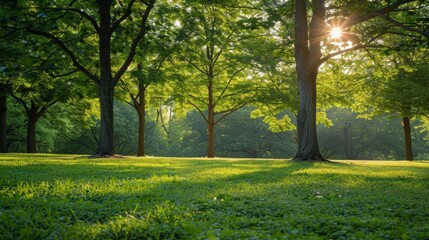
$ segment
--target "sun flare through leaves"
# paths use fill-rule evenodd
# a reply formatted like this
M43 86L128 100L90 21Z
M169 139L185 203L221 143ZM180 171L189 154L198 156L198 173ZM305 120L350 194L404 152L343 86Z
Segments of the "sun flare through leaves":
M338 27L333 27L330 32L330 37L334 39L340 39L342 35L342 29Z

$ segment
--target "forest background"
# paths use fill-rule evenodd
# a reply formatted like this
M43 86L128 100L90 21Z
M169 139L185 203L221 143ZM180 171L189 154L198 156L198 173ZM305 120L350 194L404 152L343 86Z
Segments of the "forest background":
M300 90L297 84L297 11L306 1L152 1L103 1L91 3L75 1L11 1L0 5L0 71L1 77L0 126L1 152L42 152L92 154L105 151L122 155L294 158L298 148L297 120L300 110ZM318 70L316 116L320 152L324 159L427 159L429 155L429 98L428 35L429 11L427 1L400 1L311 1L305 12L309 19L316 19L320 5L323 10L324 21L317 34L321 55ZM367 16L365 20L347 25L356 16ZM342 30L336 36L333 30ZM103 38L104 29L109 37ZM112 112L102 110L112 108Z

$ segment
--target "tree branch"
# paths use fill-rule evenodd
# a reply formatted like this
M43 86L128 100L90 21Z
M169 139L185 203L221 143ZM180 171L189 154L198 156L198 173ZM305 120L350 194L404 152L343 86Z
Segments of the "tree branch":
M73 52L65 45L63 41L51 34L52 33L45 32L28 27L27 26L26 30L31 33L36 35L43 36L50 39L64 50L71 59L73 63L73 65L86 75L92 80L98 84L99 83L99 79L94 75L87 70L84 66L80 64L77 58Z
M129 3L125 12L120 18L116 20L112 23L110 28L112 33L113 32L117 29L117 28L125 19L131 15L132 11L132 7L136 0L131 0L131 2Z
M385 19L392 24L405 30L411 32L418 33L428 38L429 38L429 28L428 31L424 31L418 30L414 28L407 26L404 24L388 16L386 16Z
M215 121L214 124L216 124L223 119L232 113L238 110L247 105L247 103L243 103L243 104L235 106L235 107L230 109L214 113L216 114L214 115L225 113L225 114Z
M216 53L213 59L213 63L214 65L216 64L218 59L223 51L224 47L225 47L229 40L235 32L235 29L233 29L226 39L224 41L218 52L219 53Z
M207 75L207 72L203 70L194 63L187 58L185 56L185 60L195 68L201 73L205 75Z
M19 103L23 106L26 112L29 112L30 110L27 105L25 101L17 96L11 92L9 92L10 97L11 96Z
M87 13L84 11L80 9L76 8L48 8L48 9L56 11L69 11L74 12L79 14L83 17L89 21L96 31L98 34L100 30L100 29L95 19Z
M118 82L123 74L124 74L128 67L131 63L136 53L136 49L139 42L145 35L146 33L146 23L150 13L154 6L155 0L150 0L150 1L146 8L141 20L140 29L138 33L132 41L130 49L130 51L127 58L123 64L113 78L112 82L114 86L117 82Z
M407 3L413 2L415 0L399 0L394 3L385 7L370 13L361 15L352 15L340 26L343 28L347 28L363 22L376 17L383 16L396 9L400 6Z
M186 101L191 105L194 106L199 112L206 122L207 123L208 123L208 119L207 118L202 111L197 105L190 101Z
M216 105L219 100L221 99L228 88L231 82L236 75L244 69L242 68L240 69L233 74L228 81L220 95L218 96L216 101L215 101L214 105Z
M336 52L331 53L327 55L319 60L319 65L320 65L333 57L340 55L344 53L360 49L370 47L370 44L376 40L379 37L385 33L382 33L382 34L372 37L369 41L364 44L359 44L355 46L345 49L340 50ZM381 46L376 46L378 47L380 47ZM374 47L376 47L375 46L371 46Z

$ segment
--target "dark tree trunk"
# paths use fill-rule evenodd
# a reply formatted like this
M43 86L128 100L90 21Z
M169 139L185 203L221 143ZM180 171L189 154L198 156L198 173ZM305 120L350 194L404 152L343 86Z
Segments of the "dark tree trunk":
M138 115L139 122L138 131L138 137L137 156L145 156L145 129L146 103L145 99L146 95L146 90L148 86L148 84L144 84L143 79L137 79L139 80L138 87L138 92L136 96L132 94L130 94L130 96L132 100L132 105L136 111ZM138 69L141 74L142 72L142 66L139 62L138 67ZM159 117L160 116L157 116L157 122ZM158 115L160 114L158 111Z
M13 95L10 95L13 97L22 105L25 110L27 117L27 136L26 140L27 144L27 153L36 153L37 151L36 134L36 128L37 122L46 112L49 107L53 106L56 102L56 101L52 102L40 107L33 101L30 101L30 103L26 103L25 101L18 97Z
M208 157L210 158L214 158L215 156L215 144L214 139L215 131L214 133L215 124L215 120L214 116L215 116L214 112L213 97L212 80L210 80L208 85L209 97L207 125L208 135Z
M350 133L349 129L350 131L351 127L351 123L346 123L343 128L344 147L344 152L347 160L348 159L354 159L354 157L352 145Z
M0 153L6 153L8 152L8 148L6 139L7 133L7 123L6 119L7 109L7 95L4 93L0 93Z
M145 117L146 109L145 96L145 92L146 88L142 82L139 82L139 102L136 107L138 108L137 112L138 112L139 121L138 140L138 147L137 156L145 156Z
M111 36L110 21L110 0L102 0L99 4L100 17L99 44L100 77L99 84L99 97L101 116L99 145L97 154L101 156L109 156L115 154L114 147L114 139L113 130L114 132L113 118L114 86L111 71L111 66L110 51L111 45L110 41Z
M316 87L315 78L306 76L303 74L304 76L298 76L300 99L300 104L297 122L298 136L298 151L294 159L307 160L313 160L318 161L323 159L322 155L321 155L318 143L316 127Z
M37 118L35 115L31 114L29 114L27 120L27 153L37 153L36 136L36 130Z
M114 87L106 85L99 85L99 98L101 115L100 122L100 134L98 150L97 154L101 156L110 156L115 154L114 149L114 143L113 118L114 120L113 113L113 97Z
M309 160L320 161L324 160L320 152L317 136L316 127L316 81L320 64L321 54L321 38L323 35L325 13L324 4L324 0L312 0L313 14L310 25L307 24L307 0L296 0L295 29L295 53L296 67L298 76L299 96L300 102L297 120L298 142L298 151L295 157L298 160Z
M214 121L214 114L213 109L209 109L208 120L208 157L210 158L214 158L215 156L215 148L214 137L215 133L214 130L215 126Z
M412 161L413 159L412 141L411 134L411 130L410 121L408 116L406 116L402 118L402 123L404 131L405 149L405 160L409 160Z
M207 124L208 136L208 158L214 158L215 156L214 127L215 129L215 110L213 91L213 81L214 77L213 68L214 68L213 63L213 55L214 49L213 47L211 48L207 46L206 51L207 57L209 61L211 64L208 69L208 83L207 87L208 91L208 104L207 108L208 112Z
M41 118L39 117L43 116L47 109L47 107L41 107L40 109L33 103L35 102L31 102L31 108L26 108L27 118L27 153L37 153L36 134L36 129L37 121Z

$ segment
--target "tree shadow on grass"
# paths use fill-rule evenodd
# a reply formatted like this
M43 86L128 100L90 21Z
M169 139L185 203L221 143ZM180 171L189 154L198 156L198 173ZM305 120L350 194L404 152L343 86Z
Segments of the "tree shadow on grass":
M263 172L269 171L272 161L245 160L241 161L237 160L233 161L223 160L165 160L157 161L156 159L149 161L138 161L134 160L130 161L118 160L91 161L87 160L75 162L64 161L54 162L44 161L30 162L21 166L3 165L0 171L9 176L19 178L26 182L26 179L39 180L48 180L52 179L61 180L66 179L89 180L94 178L103 179L108 179L112 178L119 179L140 178L145 179L155 176L176 176L180 175L187 176L199 172L203 172L209 175L212 173L218 172L215 178L219 177L223 170L231 171L234 176L234 170L250 170L252 173L255 168L261 168L256 171ZM277 168L273 168L274 173L280 173L287 174L299 168L311 167L314 163L298 163L286 161L277 161L287 166ZM274 175L266 174L266 178ZM240 177L245 179L245 176Z
M327 236L331 233L316 224L325 224L339 232L343 230L337 222L348 217L340 214L358 214L352 210L345 210L340 207L335 207L332 213L337 218L329 217L330 212L321 208L344 204L351 204L355 207L374 205L377 211L372 198L364 203L352 200L372 184L391 179L391 177L363 176L357 172L343 175L331 170L344 169L344 164L322 164L310 162L269 161L177 160L179 161L156 161L138 164L134 161L116 162L87 162L80 164L42 164L24 167L6 167L0 171L9 176L18 176L8 183L18 184L19 181L33 182L35 187L44 190L36 194L19 194L3 195L0 201L0 209L3 213L2 217L9 232L15 229L14 234L21 234L19 229L29 225L30 232L43 231L63 237L79 228L97 238L133 237L152 238L175 238L187 238L191 237L209 238L211 234L219 238L229 230L240 234L235 238L246 238L245 232L252 234L264 234L268 238L275 233L293 236L293 231L297 231L304 236ZM72 181L71 188L65 189L64 194L55 194L56 186L53 181ZM343 182L342 177L364 181L349 185ZM350 197L343 192L346 188L351 190ZM319 172L311 172L312 168L326 170ZM356 223L360 229L366 229L364 224ZM339 194L344 196L337 200ZM383 226L377 223L376 227Z

